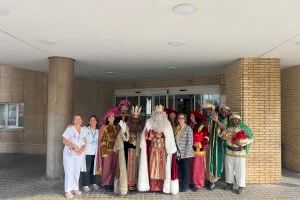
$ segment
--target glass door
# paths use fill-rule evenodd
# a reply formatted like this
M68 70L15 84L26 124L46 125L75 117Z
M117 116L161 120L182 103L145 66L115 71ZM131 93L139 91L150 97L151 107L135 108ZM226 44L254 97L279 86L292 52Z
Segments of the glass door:
M194 109L194 94L188 94L184 95L175 95L175 109L179 112L181 113L188 114Z
M152 112L152 107L153 105L152 100L152 96L140 96L140 105L142 108L141 115L147 118L149 118L151 116Z
M166 107L166 95L162 95L158 96L154 96L154 105L153 106L161 105L165 107Z

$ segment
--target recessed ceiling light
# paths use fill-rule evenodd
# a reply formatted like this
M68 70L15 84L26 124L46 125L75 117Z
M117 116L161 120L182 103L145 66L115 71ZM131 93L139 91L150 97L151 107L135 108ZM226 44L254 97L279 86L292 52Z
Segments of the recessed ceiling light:
M0 16L6 16L10 14L10 11L6 9L1 9L0 7Z
M186 44L184 40L171 40L173 41L169 41L168 44L169 46L176 47L184 46Z
M50 45L54 45L58 43L54 40L50 39L42 39L37 41L40 42L41 44Z
M196 13L197 7L191 4L187 3L181 3L183 4L179 4L174 7L172 8L174 9L172 9L175 14L182 15L190 15L194 13L195 11Z
M106 74L115 74L115 72L111 71L107 71Z
M172 66L168 67L169 70L176 70L176 67Z

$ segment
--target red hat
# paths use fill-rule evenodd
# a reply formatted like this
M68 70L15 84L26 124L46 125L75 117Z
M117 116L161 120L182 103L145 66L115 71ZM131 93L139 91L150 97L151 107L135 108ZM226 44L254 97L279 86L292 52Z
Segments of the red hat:
M196 117L194 118L197 118L202 122L207 120L206 116L199 112L200 111L194 110L190 113L192 114Z
M177 111L169 108L165 108L164 110L168 115L172 113L175 113L177 116L178 112Z

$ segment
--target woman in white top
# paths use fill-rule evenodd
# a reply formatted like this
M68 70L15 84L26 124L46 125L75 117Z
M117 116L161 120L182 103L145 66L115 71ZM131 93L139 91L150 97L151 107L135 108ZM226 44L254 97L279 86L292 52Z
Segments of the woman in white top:
M96 115L91 115L89 118L89 123L87 127L86 125L86 154L85 152L86 158L85 156L86 162L86 172L82 172L82 184L82 188L85 192L90 190L90 186L94 189L99 189L99 186L96 184L95 179L95 175L93 174L94 170L94 164L95 156L98 146L98 140L99 130L98 123L98 119Z
M63 152L63 161L65 177L65 183L64 185L66 198L73 198L73 194L80 195L82 191L79 191L79 182L80 172L83 167L84 163L85 141L86 139L85 128L81 127L82 123L82 119L80 115L75 115L73 118L73 125L67 127L65 131L62 136L63 136L63 143L65 144Z

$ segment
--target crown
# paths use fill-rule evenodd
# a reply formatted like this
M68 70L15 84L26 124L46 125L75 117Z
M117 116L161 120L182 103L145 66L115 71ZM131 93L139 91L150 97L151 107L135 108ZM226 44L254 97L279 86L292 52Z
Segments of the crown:
M156 106L155 107L155 112L163 112L164 111L164 107L162 105L158 105Z
M136 115L134 114L140 115L142 108L143 107L136 106L132 106L131 113L132 114L133 114Z

